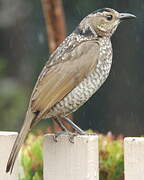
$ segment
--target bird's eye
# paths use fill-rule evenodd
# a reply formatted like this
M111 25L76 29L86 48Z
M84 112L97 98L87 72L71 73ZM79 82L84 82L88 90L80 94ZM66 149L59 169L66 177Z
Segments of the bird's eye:
M108 21L112 20L113 16L111 15L107 15L106 17Z

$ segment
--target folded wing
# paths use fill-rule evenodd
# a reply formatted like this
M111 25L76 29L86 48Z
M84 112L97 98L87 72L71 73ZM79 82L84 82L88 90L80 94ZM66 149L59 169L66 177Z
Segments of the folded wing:
M72 51L64 54L63 59L62 61L47 68L43 70L40 77L37 82L31 97L30 106L32 112L39 112L39 114L38 119L44 117L53 106L59 102L70 92L85 78L91 73L95 70L98 61L99 55L99 47L97 43L98 42L94 42L88 41L86 42L82 42L79 46L75 47Z

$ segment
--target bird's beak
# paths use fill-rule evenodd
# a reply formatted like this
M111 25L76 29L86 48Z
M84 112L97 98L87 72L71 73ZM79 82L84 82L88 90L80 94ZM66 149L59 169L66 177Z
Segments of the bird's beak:
M136 16L132 14L128 13L120 13L119 19L122 20L124 20L136 18Z

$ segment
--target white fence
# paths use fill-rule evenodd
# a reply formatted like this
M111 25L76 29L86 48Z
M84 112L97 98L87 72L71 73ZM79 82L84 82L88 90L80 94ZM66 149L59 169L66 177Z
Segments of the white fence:
M58 142L53 142L53 135L46 135L44 141L44 180L99 180L99 165L98 140L98 136L94 135L75 136L73 144L69 142L69 136L62 136L58 137ZM125 176L125 180L144 180L144 138L125 138L124 143L124 150ZM0 179L13 180L18 180L18 162L16 162L12 175L5 173L5 169L7 160L13 144L16 137L18 133L4 132L0 132Z

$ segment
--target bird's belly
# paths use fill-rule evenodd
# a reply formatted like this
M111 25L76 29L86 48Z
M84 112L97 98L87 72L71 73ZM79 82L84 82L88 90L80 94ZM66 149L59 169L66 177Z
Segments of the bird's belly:
M99 64L99 65L93 73L92 73L86 78L75 88L63 99L61 101L51 108L51 109L48 113L48 117L59 116L65 116L75 111L89 99L100 87L104 82L108 76L111 66L111 61L107 62L109 63Z

